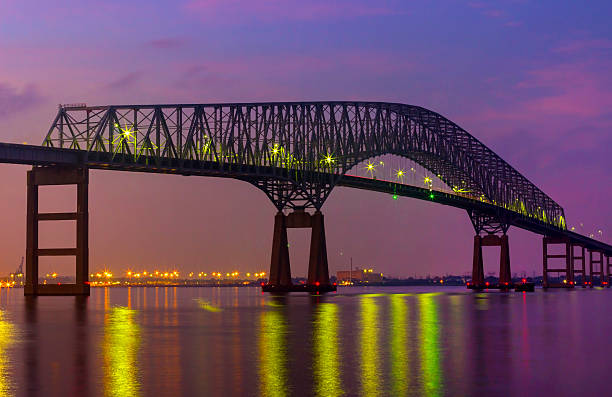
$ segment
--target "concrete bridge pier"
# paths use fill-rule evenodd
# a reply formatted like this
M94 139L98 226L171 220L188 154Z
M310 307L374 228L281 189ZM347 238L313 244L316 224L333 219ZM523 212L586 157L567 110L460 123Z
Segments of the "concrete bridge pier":
M499 283L498 287L501 289L508 289L512 287L510 265L509 247L508 236L504 234L500 236L489 234L484 236L476 235L474 239L473 266L471 288L474 289L492 288L497 286L488 286L484 279L483 257L482 246L500 246L500 260Z
M328 263L326 247L326 242L324 224L324 219L323 215L320 211L316 211L311 217L311 226L312 230L310 252L308 276L308 284L318 286L329 286L330 284L328 268Z
M24 289L24 295L90 295L88 280L88 169L71 167L55 166L47 167L34 167L27 174L27 216L26 283ZM39 196L39 186L47 185L77 185L77 207L76 212L62 213L42 213L38 212ZM76 256L76 284L50 284L42 285L38 283L38 271L39 259L43 256ZM67 220L76 221L76 248L39 248L38 225L40 221L64 221Z
M599 281L600 285L604 286L606 281L604 279L605 272L604 261L604 256L603 252L594 250L589 250L589 287L593 288L594 282L594 275L599 276ZM598 268L593 266L598 264ZM593 255L598 253L599 255ZM598 256L598 260L596 257Z
M292 286L288 245L286 217L281 210L275 216L273 240L269 278L269 285L288 287Z
M581 274L583 288L586 288L587 283L586 274L586 261L585 246L581 244L570 243L571 266L573 273L573 278L569 281L576 285L576 274ZM579 250L579 254L576 253L576 248L580 249ZM577 264L576 261L580 261Z
M305 291L309 292L322 293L336 290L336 286L331 284L329 278L323 214L318 210L312 215L302 209L297 209L286 216L281 210L276 214L273 239L269 283L262 287L263 291L270 292L280 292ZM309 262L308 279L307 284L293 285L291 279L287 232L287 228L312 228Z
M608 255L606 255L606 287L609 288L610 288L612 260L612 256Z
M574 264L575 260L574 255L574 247L568 238L560 237L543 237L543 288L574 288L574 273L575 275ZM554 273L556 274L565 273L564 282L549 282L549 273ZM553 254L549 253L549 246L562 245L564 246L564 250L562 254ZM564 267L550 267L550 260L561 259ZM582 260L584 261L584 252L583 250Z

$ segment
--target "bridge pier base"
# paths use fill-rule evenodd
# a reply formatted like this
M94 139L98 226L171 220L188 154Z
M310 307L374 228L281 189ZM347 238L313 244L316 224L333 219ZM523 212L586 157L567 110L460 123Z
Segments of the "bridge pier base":
M605 272L604 261L604 256L603 252L599 251L589 250L589 287L593 288L594 282L594 275L599 275L599 284L604 286L606 282L604 279ZM594 259L594 254L599 254L599 259ZM599 270L595 269L593 265L599 265Z
M474 251L473 260L472 281L469 287L473 289L495 288L506 289L512 288L510 265L509 247L508 236L505 234L501 236L491 234L484 236L476 235L474 238ZM500 261L499 282L497 286L489 285L485 282L484 275L482 246L500 246Z
M266 292L285 292L300 291L322 293L336 290L336 286L330 283L329 278L326 244L323 215L319 210L311 215L301 208L287 215L280 211L276 214L275 219L272 253L269 282L261 288ZM308 280L306 284L292 285L291 276L287 232L287 228L312 228L309 262Z
M274 229L269 280L269 285L288 287L292 286L288 244L286 220L286 216L280 211L275 216Z
M575 284L574 275L577 271L583 273L583 284L586 280L584 270L584 249L582 246L582 255L579 257L574 256L574 250L575 244L572 244L568 238L558 237L543 237L543 288L573 288ZM558 282L554 283L549 281L549 273L565 273L565 278L563 282ZM550 254L548 249L549 245L564 245L565 250L563 254ZM565 267L559 268L549 268L549 259L562 259ZM576 271L574 268L576 258L582 260L582 270Z
M310 253L308 276L308 284L318 286L329 286L330 284L328 269L328 263L326 247L326 243L323 214L320 211L316 211L311 217L311 228L312 226Z
M606 287L609 288L610 288L610 280L612 276L611 272L612 262L612 256L606 255Z
M480 289L484 288L485 283L484 279L483 258L482 246L481 241L482 237L480 235L476 235L474 238L473 264L471 286L475 289Z
M576 274L581 274L581 279L583 288L586 288L587 284L586 271L586 259L585 248L583 245L570 243L571 247L570 246L571 264L571 268L573 272L573 277L570 281L575 285L577 285ZM579 248L579 255L576 254L576 248ZM580 261L577 265L576 261Z
M88 170L84 168L54 166L52 167L34 167L27 174L27 224L26 283L24 289L24 295L90 295L88 280ZM77 185L77 210L73 213L38 213L39 204L38 187L47 185ZM76 256L76 279L74 284L50 284L42 285L38 283L38 271L39 259L43 256ZM53 248L39 249L38 226L40 221L60 221L63 220L76 220L76 248Z

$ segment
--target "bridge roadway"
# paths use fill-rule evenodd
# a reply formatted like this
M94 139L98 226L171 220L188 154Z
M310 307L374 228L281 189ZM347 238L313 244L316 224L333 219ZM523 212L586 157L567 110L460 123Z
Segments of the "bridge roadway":
M276 175L281 176L288 171L284 168L265 166L232 165L206 161L168 159L160 163L153 158L141 156L138 162L131 161L129 156L117 161L116 155L109 153L96 153L92 157L87 151L29 145L0 143L0 163L20 164L38 166L61 165L94 169L122 171L142 172L217 177L240 179L250 176L255 172L272 177ZM455 194L387 181L344 175L338 181L337 186L367 190L429 201L470 211L474 210L491 215L505 215L510 225L542 235L559 239L566 239L572 244L584 246L588 250L601 252L608 257L612 256L612 246L605 243L571 231L562 229L550 224L486 202Z

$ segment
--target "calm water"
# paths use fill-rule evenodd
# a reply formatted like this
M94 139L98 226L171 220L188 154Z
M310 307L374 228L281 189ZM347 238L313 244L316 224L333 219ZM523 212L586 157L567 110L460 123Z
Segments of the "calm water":
M0 289L0 395L51 396L144 395L159 396L190 395L348 396L371 395L477 396L488 395L607 395L612 351L612 290L538 291L534 293L471 293L459 288L352 288L322 297L295 295L285 298L270 297L253 288L162 288L94 289L90 298L58 297L24 298L21 290Z

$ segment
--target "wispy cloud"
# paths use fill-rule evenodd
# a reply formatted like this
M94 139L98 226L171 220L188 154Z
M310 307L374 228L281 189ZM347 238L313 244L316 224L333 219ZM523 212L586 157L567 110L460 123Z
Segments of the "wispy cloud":
M575 54L579 52L585 51L600 50L608 50L612 49L612 40L599 38L586 38L584 39L577 39L565 42L561 44L552 50L553 52L565 54Z
M0 83L0 118L9 117L15 113L29 109L41 103L43 99L37 88L33 85L29 85L20 90L5 83Z
M404 13L391 1L368 2L361 0L340 0L336 1L320 0L303 1L299 0L251 0L247 2L236 0L191 0L185 6L188 11L197 14L200 18L218 23L233 23L248 19L269 21L276 20L307 20L333 18L350 18L368 16L397 15Z
M503 16L505 14L502 10L494 9L488 9L490 10L485 10L483 11L483 15L496 18Z
M125 74L114 80L113 80L105 85L105 88L112 89L132 88L142 77L142 72L131 72L126 74Z
M179 38L173 38L167 37L169 38L162 38L149 41L148 44L153 47L159 49L168 49L177 48L183 46L186 42L186 40Z
M523 25L523 22L521 21L509 21L504 24L507 27L518 27Z

